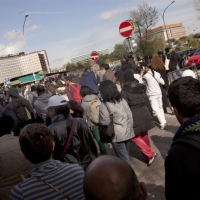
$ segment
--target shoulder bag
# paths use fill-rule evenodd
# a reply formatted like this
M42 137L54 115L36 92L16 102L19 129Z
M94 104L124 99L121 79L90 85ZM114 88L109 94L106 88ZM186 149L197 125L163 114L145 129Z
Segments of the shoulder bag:
M100 139L102 143L111 143L115 135L114 127L113 116L109 110L107 106L106 106L109 112L110 118L110 124L107 126L102 126L100 132Z
M61 160L68 149L71 141L72 139L73 134L75 130L76 123L76 119L74 118L73 117L72 127L70 131L70 133L64 147L60 155L59 156L59 160Z

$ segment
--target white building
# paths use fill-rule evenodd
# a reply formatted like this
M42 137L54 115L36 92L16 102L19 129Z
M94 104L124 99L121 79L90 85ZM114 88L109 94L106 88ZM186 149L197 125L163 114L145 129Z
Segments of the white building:
M23 52L13 55L9 55L2 57L0 57L0 83L1 83L5 82L5 78L11 78L9 79L16 78L24 77L28 80L25 75L29 75L29 78L31 82L31 78L29 74L35 73L37 79L37 72L43 71L45 73L49 73L50 71L48 58L45 50L40 50L42 51L31 52L33 53L26 54Z

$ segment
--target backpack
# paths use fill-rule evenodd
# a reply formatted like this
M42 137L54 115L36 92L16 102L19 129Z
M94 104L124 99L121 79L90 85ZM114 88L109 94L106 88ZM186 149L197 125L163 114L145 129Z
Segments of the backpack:
M18 101L16 102L15 102L14 106L14 110L15 114L18 127L22 128L25 127L25 126L33 121L33 113L29 112L28 108L24 105L22 101Z
M71 84L70 86L74 89L74 93L73 98L77 103L80 103L82 98L80 94L80 91L81 85L77 84Z
M99 124L99 109L101 102L98 100L94 100L88 103L90 112L89 117L90 120L95 124Z

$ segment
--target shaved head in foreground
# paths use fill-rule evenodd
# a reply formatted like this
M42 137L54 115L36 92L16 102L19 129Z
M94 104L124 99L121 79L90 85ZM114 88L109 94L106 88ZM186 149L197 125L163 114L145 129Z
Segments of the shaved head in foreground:
M87 200L147 200L147 194L146 187L144 183L139 183L136 175L130 165L125 162L117 157L111 156L105 155L107 156L102 156L96 159L91 163L87 169L85 176L83 185L85 196Z

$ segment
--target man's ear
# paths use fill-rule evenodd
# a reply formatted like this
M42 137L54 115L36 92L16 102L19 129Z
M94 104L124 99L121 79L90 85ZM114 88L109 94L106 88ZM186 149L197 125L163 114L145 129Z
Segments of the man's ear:
M141 182L139 183L140 187L140 192L142 200L147 200L147 191L146 186L144 182Z
M21 156L26 160L27 159L23 152L21 150L20 152Z

